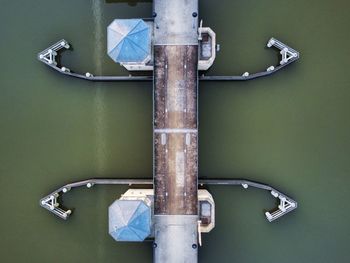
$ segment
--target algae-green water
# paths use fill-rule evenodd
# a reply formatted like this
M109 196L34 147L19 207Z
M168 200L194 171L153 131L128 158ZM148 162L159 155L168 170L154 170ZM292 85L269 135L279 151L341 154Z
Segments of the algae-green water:
M207 74L239 74L263 70L278 61L278 52L264 47L271 35L301 52L300 60L272 76L247 82L201 82L199 90L200 132L200 176L208 178L246 178L270 184L295 198L299 204L298 209L273 223L268 223L264 217L264 209L274 208L276 201L269 193L253 189L209 187L216 201L216 228L209 234L203 235L203 245L199 250L199 262L270 262L320 262L349 262L350 220L349 202L350 168L350 88L349 71L350 65L349 2L344 0L224 0L218 1L200 0L200 18L216 32L221 49L213 66ZM76 209L69 221L63 221L39 206L39 198L66 183L92 177L152 178L152 82L127 83L95 83L69 78L55 72L36 59L37 53L64 37L72 44L72 50L62 53L62 63L73 70L98 74L124 75L129 73L106 56L106 27L115 18L145 18L151 15L152 1L124 1L76 0L47 1L0 0L0 169L0 262L152 262L152 243L116 243L107 233L107 207L127 189L113 186L72 191L64 197L64 206Z

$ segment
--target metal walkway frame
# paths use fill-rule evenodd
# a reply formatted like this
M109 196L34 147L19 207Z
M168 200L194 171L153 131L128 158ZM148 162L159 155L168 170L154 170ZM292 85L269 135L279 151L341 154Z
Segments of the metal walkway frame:
M62 39L38 54L37 59L58 72L67 76L97 82L110 82L117 81L121 82L126 81L153 81L153 75L141 76L130 75L128 76L95 76L89 72L83 74L75 73L68 68L58 64L56 59L63 50L71 48L69 44L65 39ZM280 51L281 57L282 57L280 63L276 66L270 66L264 71L251 74L246 72L241 75L231 76L213 76L201 74L198 78L201 81L245 81L255 79L272 75L300 58L299 53L287 45L272 37L267 43L267 47L269 48L273 47Z
M95 185L110 185L141 186L153 186L153 179L90 179L86 180L80 181L67 184L55 190L40 200L40 206L48 210L57 216L65 220L71 215L72 211L71 209L66 210L62 208L58 200L62 195L75 188L84 187L91 188ZM297 208L297 202L293 199L285 194L269 185L256 182L244 179L199 179L198 184L201 187L209 185L218 186L240 186L246 189L250 187L261 189L270 192L272 196L276 198L279 202L279 204L277 208L271 211L266 211L265 215L268 221L271 222L275 220Z

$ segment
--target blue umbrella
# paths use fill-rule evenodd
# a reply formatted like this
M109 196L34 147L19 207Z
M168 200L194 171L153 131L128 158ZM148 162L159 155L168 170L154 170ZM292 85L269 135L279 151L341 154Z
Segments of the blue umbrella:
M129 62L141 62L146 63L150 58L150 50L151 46L150 33L150 29L148 25L141 19L116 19L109 25L107 31L108 39L107 43L108 55L116 62L122 63Z
M109 233L115 240L120 241L142 241L150 235L151 231L151 214L150 207L146 205L143 201L135 200L116 200L109 208Z

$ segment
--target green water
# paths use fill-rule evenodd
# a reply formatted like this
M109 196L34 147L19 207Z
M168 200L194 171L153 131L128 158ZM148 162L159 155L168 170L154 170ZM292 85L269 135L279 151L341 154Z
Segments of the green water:
M204 247L200 248L200 262L349 262L350 212L348 208L350 176L350 83L348 73L350 65L349 2L344 0L263 0L200 0L200 18L216 32L221 48L210 74L228 74L258 71L274 63L278 57L274 51L264 48L267 40L272 36L284 41L301 52L301 60L273 76L249 82L211 83L200 83L200 176L211 178L232 178L243 177L271 184L289 194L299 202L299 209L271 225L265 220L262 209L275 207L274 199L264 192L250 189L210 187L216 201L217 227L203 238ZM82 189L69 193L64 200L66 206L76 208L74 215L66 223L38 206L40 197L66 183L91 177L152 178L152 83L91 83L61 76L36 60L37 53L61 38L67 39L73 46L74 51L65 52L62 59L64 64L81 72L112 74L128 74L105 55L107 25L115 18L149 17L151 13L151 1L100 1L96 0L52 1L0 0L0 208L0 262L152 262L152 251L150 243L136 244L116 243L107 233L107 207L127 189L123 187L96 187L92 190Z

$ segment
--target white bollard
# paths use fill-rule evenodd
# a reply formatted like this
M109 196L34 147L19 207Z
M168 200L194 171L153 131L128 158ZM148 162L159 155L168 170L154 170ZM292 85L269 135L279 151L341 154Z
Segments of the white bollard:
M248 184L242 184L242 186L245 190L246 189L248 188Z
M278 193L274 191L271 191L271 195L275 197L276 199L278 197Z
M271 66L267 68L267 72L273 71L275 69L274 66Z

